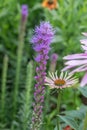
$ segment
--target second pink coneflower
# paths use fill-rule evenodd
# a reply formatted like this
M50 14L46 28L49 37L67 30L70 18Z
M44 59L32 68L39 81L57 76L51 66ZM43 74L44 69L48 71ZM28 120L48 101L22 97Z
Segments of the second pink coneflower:
M85 86L87 83L87 79L86 81L87 77L87 39L82 39L84 40L80 40L81 44L81 46L85 52L83 53L69 55L64 57L64 60L68 60L65 62L66 67L62 70L65 71L69 69L71 69L71 73L80 72L84 72L82 71L86 72L86 73L83 78L81 82L81 87ZM83 33L84 36L87 36L87 33Z

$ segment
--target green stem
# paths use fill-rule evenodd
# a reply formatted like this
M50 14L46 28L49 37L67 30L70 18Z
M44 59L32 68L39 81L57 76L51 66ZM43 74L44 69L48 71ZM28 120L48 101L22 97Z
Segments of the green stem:
M83 130L87 130L87 111L86 114L84 121Z
M20 30L19 35L19 41L17 53L16 69L16 72L14 73L16 73L14 85L13 96L13 107L12 116L12 120L14 120L16 116L17 110L18 101L17 103L18 99L19 85L20 79L20 75L22 63L23 54L24 42L24 38L26 25L27 19L24 21L21 20ZM14 130L14 125L12 122L11 129L12 130Z
M24 46L24 42L25 28L25 23L22 23L21 26L19 36L19 41L17 53L17 58L16 71L15 82L14 86L13 99L13 119L15 115L16 113L17 107L18 93L19 87L20 73L22 64L23 50Z
M24 114L23 119L23 130L26 130L28 126L27 123L28 125L30 112L31 100L31 92L32 86L33 72L33 66L32 62L30 62L27 67L27 71L26 84L25 97L24 107L24 111L23 116Z
M8 58L6 54L3 61L3 67L2 76L2 80L1 93L1 111L3 115L3 118L5 113L5 109L6 95L6 80L7 76L8 62Z
M47 113L49 109L49 105L50 97L50 89L48 87L46 90L46 95L45 104L45 108L43 116L44 114L44 118L45 118Z
M61 96L61 90L58 91L58 95L57 106L57 115L58 113L57 122L57 130L60 130L60 123L59 118L60 108Z

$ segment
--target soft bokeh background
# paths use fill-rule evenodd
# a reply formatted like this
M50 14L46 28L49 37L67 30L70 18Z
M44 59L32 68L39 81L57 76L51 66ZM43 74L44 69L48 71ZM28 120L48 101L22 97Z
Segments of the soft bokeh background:
M25 89L26 77L26 69L27 65L30 60L34 61L34 58L35 54L32 48L31 42L30 41L33 33L33 29L42 21L50 21L50 22L56 31L55 37L53 41L52 48L49 54L50 58L53 53L57 53L58 55L57 67L56 68L59 74L59 72L64 66L63 56L70 54L82 52L83 50L81 49L80 42L79 40L83 38L82 34L80 33L85 32L87 32L87 0L58 0L58 8L56 9L51 10L47 8L43 8L41 5L43 1L41 0L33 1L35 0L22 0L21 2L17 0L0 0L0 85L2 81L2 76L3 62L4 56L7 55L9 60L8 65L7 79L6 88L6 94L5 117L1 116L0 117L0 130L10 130L12 122L15 127L14 130L24 130L22 124L21 124L24 112L22 108L22 104L24 104L24 99L25 95L24 93ZM12 111L12 105L11 107L12 101L12 96L14 84L15 71L16 65L17 53L16 55L18 45L19 44L18 38L20 25L21 13L21 5L23 4L27 4L29 8L29 14L26 28L25 41L24 49L23 53L22 62L19 91L18 106L18 108L16 117L13 122L13 120L11 115ZM63 91L61 106L61 111L68 110L77 109L83 104L87 104L87 101L76 88L72 89L68 89ZM49 96L49 91L47 91L46 98L50 96L50 104L47 100L48 104L46 102L45 107L48 109L44 111L44 119L43 130L54 130L56 123L55 125L56 103L57 99L56 98L57 93L54 91L52 91ZM84 73L76 73L77 77L79 77L79 82ZM49 71L50 65L50 59L49 59L47 67L47 72ZM33 96L33 84L32 86L31 97ZM1 86L0 88L0 96L1 94ZM32 106L31 108L31 114L32 112ZM28 116L27 120L30 120ZM33 83L34 85L34 81L33 79ZM3 115L3 113L0 114L1 115ZM79 85L75 86L78 87Z

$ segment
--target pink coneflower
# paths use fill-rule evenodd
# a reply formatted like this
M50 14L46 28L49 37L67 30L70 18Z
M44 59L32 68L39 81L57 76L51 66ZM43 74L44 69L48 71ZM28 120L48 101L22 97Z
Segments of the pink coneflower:
M64 57L63 59L67 60L67 62L65 62L66 67L62 70L65 71L69 69L73 69L71 72L71 73L80 72L86 71L86 73L82 80L81 85L82 87L87 84L87 79L86 81L87 77L87 39L82 39L84 40L80 40L81 44L82 49L83 48L85 52L83 53L69 55ZM87 36L87 33L83 33L84 36Z
M79 81L74 77L73 76L72 74L68 74L67 72L65 73L61 72L60 76L57 75L57 70L55 73L51 72L50 74L49 72L49 77L46 77L45 80L45 85L47 85L51 88L49 89L55 89L55 88L59 90L57 91L58 93L57 108L57 115L59 115L60 106L61 96L61 89L73 86ZM59 130L59 124L60 126L59 118L58 116L57 119L57 129Z
M62 89L68 87L70 87L74 85L79 81L74 77L73 76L72 74L68 74L66 71L65 75L62 71L61 73L59 77L58 78L57 71L54 73L49 73L49 77L46 77L45 82L47 83L44 83L50 87L50 89L58 88L56 89Z

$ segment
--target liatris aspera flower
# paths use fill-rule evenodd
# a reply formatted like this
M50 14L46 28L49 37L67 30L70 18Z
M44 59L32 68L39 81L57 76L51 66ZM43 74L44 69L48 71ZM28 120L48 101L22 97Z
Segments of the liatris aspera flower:
M45 84L49 86L51 90L52 89L57 88L57 89L61 89L73 86L74 85L78 82L78 78L77 80L75 77L74 78L72 74L68 74L66 71L65 75L62 71L61 73L59 77L58 78L57 71L54 73L50 73L49 71L49 77L46 77L45 82Z
M70 72L72 73L85 71L86 73L82 80L81 85L82 87L87 84L87 39L83 39L85 40L81 40L81 44L83 45L81 45L85 52L84 53L69 55L64 57L65 60L67 60L67 62L65 62L66 67L62 70L65 71L68 69L74 69ZM87 36L87 33L83 33L84 36Z
M47 61L49 57L48 58L48 53L50 49L50 45L52 41L54 35L54 31L52 27L49 22L41 22L39 27L38 25L35 30L35 34L32 39L33 47L36 52L37 52L37 57L36 55L35 61L37 62L38 66L36 68L36 73L37 75L35 76L36 82L34 96L34 101L35 101L33 105L34 111L33 110L32 124L32 128L30 129L36 130L40 127L42 118L42 113L44 98L44 88L45 90L44 86L46 73L45 70L46 72L46 67Z

